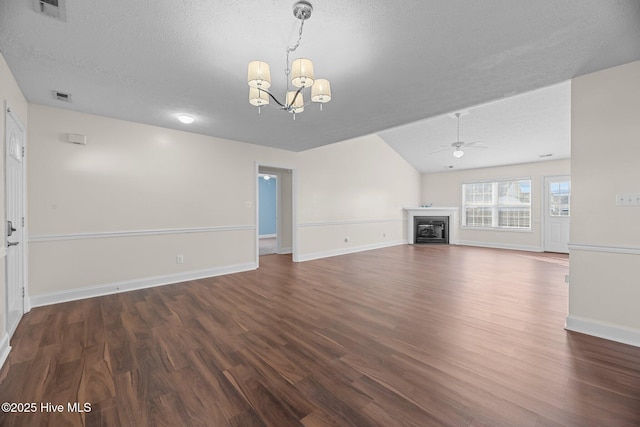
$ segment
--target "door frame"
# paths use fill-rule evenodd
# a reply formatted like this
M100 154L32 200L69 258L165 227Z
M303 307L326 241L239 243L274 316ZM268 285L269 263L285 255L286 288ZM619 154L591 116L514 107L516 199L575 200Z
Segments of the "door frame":
M547 251L547 232L550 225L548 220L549 204L549 192L547 186L550 180L567 181L571 182L571 174L555 174L553 175L549 175L543 176L542 181L543 196L542 205L542 217L541 219L543 226L541 227L542 231L542 252ZM571 215L571 211L568 218L570 228ZM567 242L568 244L571 242Z
M28 234L27 223L27 167L26 163L27 155L27 131L23 121L20 118L11 108L5 99L4 106L5 131L3 148L5 157L4 166L4 192L5 190L4 207L5 221L6 223L7 211L7 160L6 156L8 137L7 119L9 115L21 130L23 137L22 145L23 149L23 159L21 164L22 198L21 202L22 206L22 215L24 219L24 224L22 232L22 244L15 249L19 251L22 257L22 265L23 285L24 293L22 299L22 312L21 317L26 313L30 311L30 306L28 296L28 259L27 238ZM12 336L19 321L12 328L8 321L8 291L9 283L7 279L7 248L5 242L2 246L5 269L5 330L9 337ZM4 237L6 241L6 232ZM4 223L2 226L7 227Z
M258 227L259 221L259 186L258 182L260 173L260 168L279 169L283 171L290 171L291 175L291 184L292 188L291 201L292 205L291 220L292 252L292 258L293 262L299 262L298 255L298 237L297 233L298 195L297 170L290 166L256 161L254 173L255 219L255 260L256 268L259 268L259 231ZM280 191L280 187L282 180L280 176L278 180L277 198L279 202L282 196ZM277 240L281 232L279 222L277 220L276 228ZM282 214L277 206L277 215L280 216ZM277 245L281 246L279 240Z

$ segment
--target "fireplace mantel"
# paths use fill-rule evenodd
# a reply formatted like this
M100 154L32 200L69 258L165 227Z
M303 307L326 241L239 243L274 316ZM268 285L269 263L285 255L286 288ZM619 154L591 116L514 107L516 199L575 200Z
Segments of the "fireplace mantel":
M414 217L429 216L446 216L450 217L449 224L449 244L458 244L459 208L457 207L405 207L403 208L407 213L407 241L410 245L415 243L415 239L413 227L414 221Z

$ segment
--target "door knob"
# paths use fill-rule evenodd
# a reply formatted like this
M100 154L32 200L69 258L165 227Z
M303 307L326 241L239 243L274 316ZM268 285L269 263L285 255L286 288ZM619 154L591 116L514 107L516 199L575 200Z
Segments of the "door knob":
M7 236L11 236L16 229L13 226L12 221L7 221Z
M7 247L14 246L15 246L19 245L20 242L7 242Z

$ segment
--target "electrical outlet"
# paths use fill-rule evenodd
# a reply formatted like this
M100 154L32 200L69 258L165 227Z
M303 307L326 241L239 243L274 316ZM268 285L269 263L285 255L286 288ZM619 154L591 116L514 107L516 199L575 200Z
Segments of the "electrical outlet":
M184 256L182 255L177 255L176 258L176 263L179 264L183 264L184 262Z

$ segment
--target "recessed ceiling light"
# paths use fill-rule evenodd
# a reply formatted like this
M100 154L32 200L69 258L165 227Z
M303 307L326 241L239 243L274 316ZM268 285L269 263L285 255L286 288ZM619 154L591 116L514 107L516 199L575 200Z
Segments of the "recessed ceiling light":
M192 116L184 114L179 114L178 116L178 120L183 123L185 124L189 124L193 123L195 119Z

